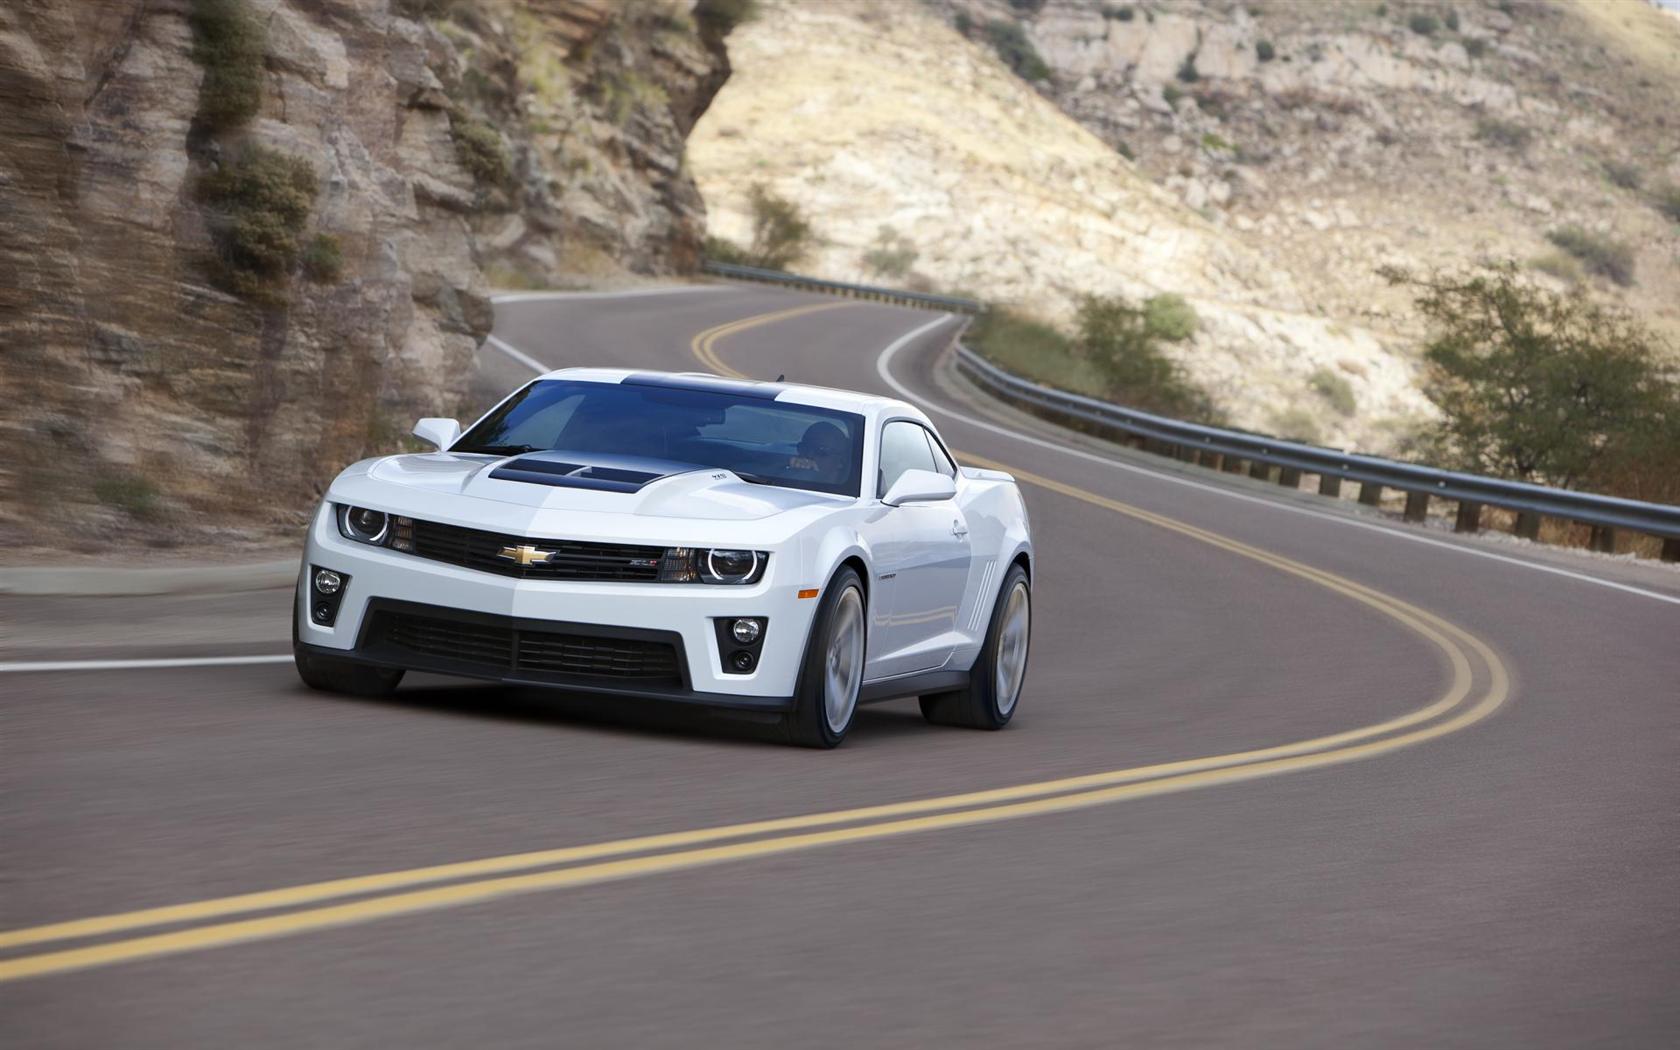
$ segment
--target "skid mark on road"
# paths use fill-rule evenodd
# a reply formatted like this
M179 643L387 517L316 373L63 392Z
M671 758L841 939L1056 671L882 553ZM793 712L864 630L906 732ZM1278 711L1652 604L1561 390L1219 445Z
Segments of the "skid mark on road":
M489 858L337 880L2 932L0 950L93 938L140 929L197 922L203 925L0 960L0 982L280 937L532 893L652 875L826 847L1038 816L1341 764L1382 755L1457 732L1488 717L1510 697L1510 675L1494 650L1474 635L1440 616L1355 581L1052 478L968 454L965 461L1012 472L1023 482L1109 510L1275 568L1379 612L1439 649L1451 671L1440 697L1423 707L1383 722L1278 746L930 798ZM718 360L713 344L724 335L841 304L820 304L719 325L694 337L693 353L720 374L743 375ZM941 318L900 338L894 348L942 323ZM287 909L298 909L223 922L209 920Z

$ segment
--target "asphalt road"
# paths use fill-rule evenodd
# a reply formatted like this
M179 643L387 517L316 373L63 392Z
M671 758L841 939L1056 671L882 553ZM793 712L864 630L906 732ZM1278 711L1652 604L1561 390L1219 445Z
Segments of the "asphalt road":
M335 699L304 691L287 664L0 675L0 932L298 886L296 894L0 936L0 1042L16 1047L357 1046L1673 1046L1680 1037L1680 583L1676 573L1413 531L1314 500L1105 448L975 401L938 361L954 327L931 314L751 287L680 294L514 301L499 306L497 338L546 365L605 363L685 370L707 364L754 375L884 391L889 377L936 407L940 429L968 461L1003 464L1023 477L1038 548L1032 662L1016 722L996 735L927 727L910 701L865 708L846 747L823 754L769 745L758 728L693 712L416 677L388 702ZM217 598L217 617L284 635L288 591ZM900 808L651 842L622 840L889 804ZM40 613L101 628L73 603L11 601L14 622ZM528 376L510 356L489 356L485 388ZM205 655L218 651L213 625L176 596L162 615L197 616ZM228 652L265 651L251 629L229 627ZM601 843L600 856L526 854ZM823 308L720 330L721 326L809 305ZM383 873L390 879L320 888L321 882ZM1008 795L929 801L1017 785ZM419 869L496 857L478 868Z

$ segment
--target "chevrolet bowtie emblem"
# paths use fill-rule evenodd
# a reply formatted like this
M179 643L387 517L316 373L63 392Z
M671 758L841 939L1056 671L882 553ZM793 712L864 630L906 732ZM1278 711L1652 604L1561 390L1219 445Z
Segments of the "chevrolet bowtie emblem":
M522 567L545 564L550 561L556 552L544 550L528 545L512 546L502 548L498 553L497 557L517 562Z

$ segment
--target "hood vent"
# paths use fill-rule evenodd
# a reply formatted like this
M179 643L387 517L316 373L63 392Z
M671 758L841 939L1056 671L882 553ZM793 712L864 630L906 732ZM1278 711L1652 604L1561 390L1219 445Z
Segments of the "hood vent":
M491 472L490 477L494 479L552 486L634 494L651 482L667 477L700 469L692 464L602 453L580 453L564 449L523 455L505 462Z

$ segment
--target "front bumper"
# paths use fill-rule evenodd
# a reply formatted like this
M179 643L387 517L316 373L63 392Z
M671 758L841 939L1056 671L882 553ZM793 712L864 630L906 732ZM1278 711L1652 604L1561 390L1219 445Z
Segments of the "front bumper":
M298 584L298 643L319 654L380 665L493 680L768 710L790 707L817 601L797 597L802 581L789 579L786 558L773 558L764 578L751 586L519 580L346 540L339 533L329 506L322 509L311 524ZM747 674L725 672L716 620L747 616L766 619L757 665ZM348 577L331 627L311 622L313 569L328 568ZM675 674L637 663L638 641L670 646L675 655ZM591 664L552 656L592 649L591 639L622 639L626 643ZM414 616L431 625L430 641L416 641ZM521 658L533 648L547 647L548 659ZM392 629L398 616L410 618L402 630Z

